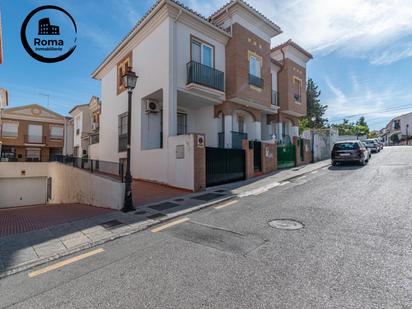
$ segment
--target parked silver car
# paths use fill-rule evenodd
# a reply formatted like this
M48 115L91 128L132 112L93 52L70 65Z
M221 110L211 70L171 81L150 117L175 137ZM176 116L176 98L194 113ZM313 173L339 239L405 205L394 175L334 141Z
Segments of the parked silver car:
M372 153L376 153L380 152L381 149L379 144L373 139L367 139L363 141L368 149L370 149Z
M368 156L369 160L371 157L371 153L372 153L371 149L367 146L367 143L363 142L361 143L364 145L368 152Z

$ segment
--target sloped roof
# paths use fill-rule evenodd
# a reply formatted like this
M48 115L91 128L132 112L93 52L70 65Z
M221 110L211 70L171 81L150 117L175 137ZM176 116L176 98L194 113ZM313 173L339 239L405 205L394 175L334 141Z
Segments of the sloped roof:
M191 15L195 17L199 18L209 25L214 28L220 32L225 34L230 37L230 34L224 29L218 26L211 22L204 16L192 9L188 7L181 2L177 0L157 0L146 12L137 22L135 25L121 41L117 45L107 57L103 59L99 65L92 74L93 77L97 72L112 56L116 51L120 49L121 45L132 36L133 33L140 30L144 25L143 23L155 9L164 4L174 4L178 6Z
M231 0L224 5L219 9L212 14L208 19L211 20L222 13L227 9L238 3L241 5L253 14L259 17L265 21L268 24L274 28L279 32L282 32L281 28L276 24L259 11L246 2L242 0Z
M293 39L289 39L289 40L271 49L271 52L273 52L281 49L287 46L291 46L306 56L311 59L313 59L313 55L311 54L292 40Z

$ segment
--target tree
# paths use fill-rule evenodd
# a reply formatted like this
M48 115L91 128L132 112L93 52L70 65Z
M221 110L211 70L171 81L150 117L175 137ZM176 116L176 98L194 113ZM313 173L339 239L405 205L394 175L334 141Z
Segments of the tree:
M369 134L369 128L366 122L364 117L360 117L358 121L355 123L351 122L351 124L348 119L343 119L342 123L333 125L333 127L337 128L339 132L339 135L355 135L360 136Z
M398 134L394 134L390 136L390 140L391 140L393 144L399 144L400 141L399 138Z
M315 82L311 79L308 80L306 95L307 97L307 116L300 119L299 127L302 131L308 128L324 128L328 125L328 120L323 117L328 107L327 105L322 105L319 98L321 94L321 92ZM314 121L311 119L314 118Z

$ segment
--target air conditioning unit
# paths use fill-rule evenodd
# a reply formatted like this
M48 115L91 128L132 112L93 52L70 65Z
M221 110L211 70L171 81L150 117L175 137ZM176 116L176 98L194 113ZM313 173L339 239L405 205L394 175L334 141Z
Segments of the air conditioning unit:
M158 113L160 111L158 102L153 100L147 100L146 103L146 113Z

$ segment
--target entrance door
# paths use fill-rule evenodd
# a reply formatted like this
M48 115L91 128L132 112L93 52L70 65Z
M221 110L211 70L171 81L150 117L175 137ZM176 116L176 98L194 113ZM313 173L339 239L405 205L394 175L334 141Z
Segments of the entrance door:
M255 172L259 172L262 171L261 156L261 151L262 145L261 147L261 142L257 141L255 141L253 142L254 158L254 170Z
M245 179L245 151L242 149L232 149L218 148L206 147L206 186L213 186L221 184L233 182Z
M0 178L0 208L11 207L45 204L47 196L47 177L33 177L31 178Z

